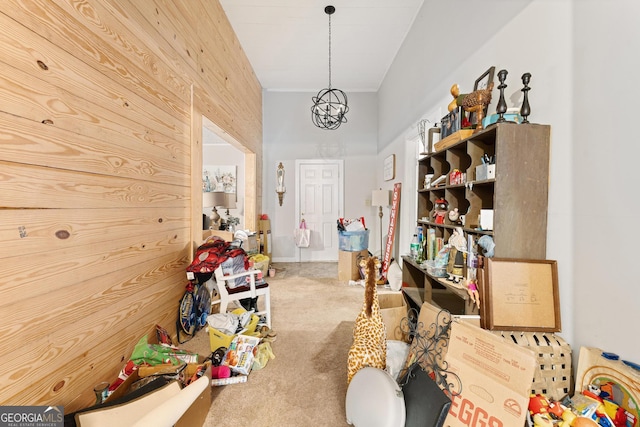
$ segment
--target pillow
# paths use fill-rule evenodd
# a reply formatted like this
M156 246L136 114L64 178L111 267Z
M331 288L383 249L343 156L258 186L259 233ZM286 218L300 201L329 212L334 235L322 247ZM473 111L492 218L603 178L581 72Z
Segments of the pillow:
M387 273L387 279L389 283L391 289L395 291L399 291L402 286L402 271L396 261L392 261L389 266Z

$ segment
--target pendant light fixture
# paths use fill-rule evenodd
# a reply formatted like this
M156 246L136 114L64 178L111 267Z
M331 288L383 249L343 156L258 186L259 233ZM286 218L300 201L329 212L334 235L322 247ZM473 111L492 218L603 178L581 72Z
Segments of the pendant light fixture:
M347 123L346 113L348 112L347 97L343 90L331 88L331 16L335 11L335 7L330 5L325 7L324 11L329 17L329 83L327 88L320 90L316 96L312 98L313 102L313 106L311 107L313 123L319 128L332 130L336 129L343 123Z

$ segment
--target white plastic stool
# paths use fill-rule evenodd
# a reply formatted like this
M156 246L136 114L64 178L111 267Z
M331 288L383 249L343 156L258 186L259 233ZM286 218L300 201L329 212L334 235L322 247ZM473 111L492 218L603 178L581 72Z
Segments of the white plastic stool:
M370 367L366 367L359 370L354 376L349 385L346 396L346 413L347 423L356 427L404 427L406 415L404 398L402 390L397 383L386 371Z

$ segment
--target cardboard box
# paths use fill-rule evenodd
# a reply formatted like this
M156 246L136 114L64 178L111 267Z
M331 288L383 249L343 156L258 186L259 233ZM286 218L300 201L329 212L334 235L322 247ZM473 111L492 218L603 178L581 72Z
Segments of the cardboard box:
M480 228L483 230L493 230L494 218L494 210L492 209L481 209L480 212Z
M401 327L403 319L407 317L408 308L403 294L401 291L397 292L393 292L378 292L378 298L381 315L382 315L386 330L386 335L388 340L395 340L409 342L409 336L407 332L403 332Z
M204 230L203 233L203 240L206 240L208 237L213 236L217 236L222 238L226 241L231 242L233 239L233 233L228 231L220 230Z
M536 363L535 353L531 350L506 341L503 338L464 322L454 320L452 324L448 350L445 360L449 365L449 370L460 378L462 385L462 393L453 397L449 413L444 425L448 427L467 427L471 425L504 426L524 426L525 422Z
M257 254L259 251L259 242L258 235L259 234L256 233L249 235L247 240L243 240L242 248L244 249L247 254Z
M351 280L358 280L361 278L358 264L358 257L368 257L368 249L356 252L344 251L339 251L338 270L338 279L346 281Z
M448 314L444 311L445 316L439 315L442 309L428 302L424 302L421 306L417 321L417 335L418 339L414 339L411 343L409 361L411 364L412 358L417 358L419 349L418 347L419 343L429 344L433 337L433 332L437 329L430 327L437 322L440 326L444 325L443 320L450 321L450 319L456 319L470 324L476 327L480 327L480 315L460 315ZM446 358L447 347L443 345L441 353L442 358ZM426 364L421 363L424 369L430 369ZM445 342L448 342L448 334Z
M233 339L225 355L225 359L223 360L223 364L228 366L233 372L244 375L248 375L251 371L254 359L254 352L261 340L259 337L243 335L236 335Z

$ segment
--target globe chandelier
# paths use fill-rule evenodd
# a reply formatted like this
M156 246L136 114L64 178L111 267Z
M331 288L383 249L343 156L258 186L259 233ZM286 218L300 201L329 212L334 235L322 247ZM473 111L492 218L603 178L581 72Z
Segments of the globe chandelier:
M330 5L325 7L324 11L329 17L329 83L327 88L320 90L316 96L312 98L314 104L311 108L312 114L312 121L318 128L332 130L336 129L343 123L347 123L346 113L348 112L347 97L345 93L340 89L332 88L331 83L331 16L335 11L335 7Z

